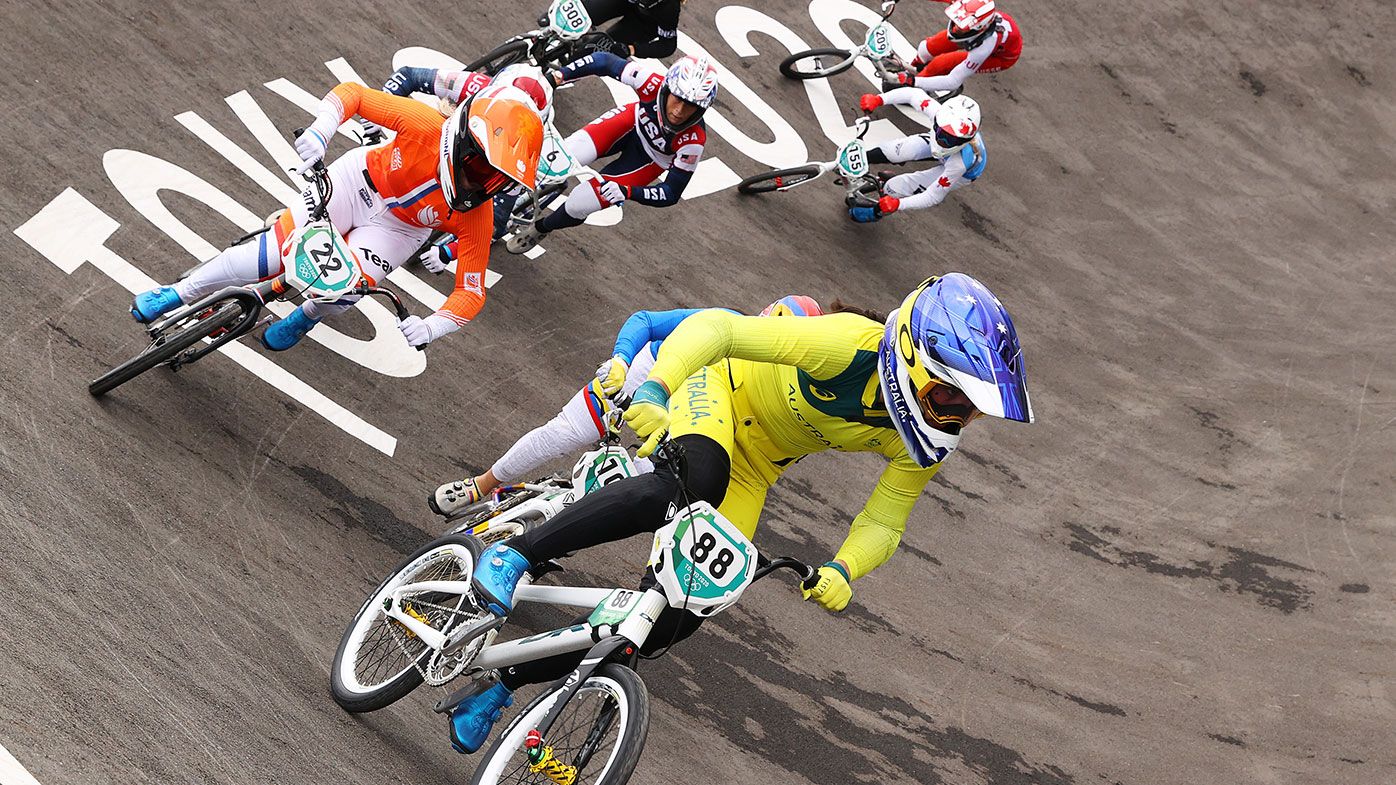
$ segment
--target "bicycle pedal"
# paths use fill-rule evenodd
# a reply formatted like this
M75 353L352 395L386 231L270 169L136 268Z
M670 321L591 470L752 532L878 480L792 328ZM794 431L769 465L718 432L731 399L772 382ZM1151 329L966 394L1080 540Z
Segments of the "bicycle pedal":
M485 676L474 680L438 701L433 707L434 713L449 713L463 702L492 688L499 681L497 672L491 672Z
M536 580L550 573L555 572L564 571L564 567L560 563L555 560L547 560L529 568L526 573Z

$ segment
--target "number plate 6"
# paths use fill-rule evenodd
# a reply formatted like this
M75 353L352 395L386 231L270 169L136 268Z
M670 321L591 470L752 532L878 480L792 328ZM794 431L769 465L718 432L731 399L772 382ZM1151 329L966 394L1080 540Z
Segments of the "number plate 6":
M656 532L650 563L671 606L686 609L702 616L711 616L735 603L753 578L757 564L757 550L741 531L708 503L699 501L681 510L670 523Z

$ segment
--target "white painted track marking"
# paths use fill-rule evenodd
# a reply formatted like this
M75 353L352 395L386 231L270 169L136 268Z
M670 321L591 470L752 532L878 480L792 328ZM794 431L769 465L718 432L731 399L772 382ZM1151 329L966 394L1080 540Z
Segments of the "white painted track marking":
M6 748L0 745L0 785L39 785L38 781L30 774Z

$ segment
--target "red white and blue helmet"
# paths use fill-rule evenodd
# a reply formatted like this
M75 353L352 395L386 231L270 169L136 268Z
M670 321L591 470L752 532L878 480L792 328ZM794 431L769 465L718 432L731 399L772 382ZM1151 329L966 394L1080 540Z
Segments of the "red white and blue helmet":
M960 428L980 414L1031 423L1033 419L1021 349L1012 320L998 298L977 280L960 272L927 279L889 316L879 350L879 378L884 401L895 427L916 464L926 467L936 464L958 445Z
M787 295L772 303L762 310L758 315L763 317L768 316L819 316L823 314L822 309L816 300L804 295Z
M707 57L684 56L671 66L665 76L656 98L655 108L658 121L662 129L669 134L677 134L701 121L704 113L714 102L718 91L718 73ZM675 126L668 122L665 107L669 94L695 107L696 111L682 124Z

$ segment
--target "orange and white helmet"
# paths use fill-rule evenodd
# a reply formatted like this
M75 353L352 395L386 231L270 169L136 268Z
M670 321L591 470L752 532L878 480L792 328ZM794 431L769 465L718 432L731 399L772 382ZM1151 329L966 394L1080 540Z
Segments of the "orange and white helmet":
M543 122L532 97L513 85L493 85L482 90L455 110L443 125L438 175L445 200L452 210L463 211L479 205L516 183L530 189L535 187L538 162L543 143Z
M994 0L956 0L946 8L945 13L949 20L947 27L947 34L950 40L958 44L975 43L984 36L998 19Z

